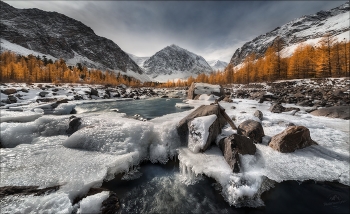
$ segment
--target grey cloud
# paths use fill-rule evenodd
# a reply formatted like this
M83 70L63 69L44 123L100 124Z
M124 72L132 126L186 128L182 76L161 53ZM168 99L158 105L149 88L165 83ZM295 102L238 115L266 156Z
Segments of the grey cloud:
M340 5L345 1L65 1L52 1L48 2L42 1L6 1L12 6L26 8L35 7L48 11L57 11L80 21L93 29L97 35L106 37L112 40L127 52L142 56L150 56L166 46L174 43L180 46L203 56L208 59L218 59L229 61L234 51L246 42L277 27L303 15L311 14L323 10L327 10Z

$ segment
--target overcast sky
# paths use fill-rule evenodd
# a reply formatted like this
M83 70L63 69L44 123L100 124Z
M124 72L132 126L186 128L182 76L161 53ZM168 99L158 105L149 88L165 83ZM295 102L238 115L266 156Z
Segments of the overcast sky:
M237 48L241 47L244 43L251 40L260 35L270 31L281 25L301 16L315 13L321 10L328 10L347 2L345 1L220 1L95 1L64 1L5 1L16 8L37 8L47 11L55 11L66 15L82 22L93 29L96 34L112 40L126 52L139 56L150 56L168 45L175 44L190 51L202 56L207 60L219 59L228 62Z

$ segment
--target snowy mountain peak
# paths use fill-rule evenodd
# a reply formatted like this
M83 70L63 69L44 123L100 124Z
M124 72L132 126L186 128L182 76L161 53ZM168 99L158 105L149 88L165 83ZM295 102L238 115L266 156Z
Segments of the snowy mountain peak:
M254 52L258 58L259 57L263 56L267 48L271 46L277 37L281 38L285 44L285 56L291 54L293 49L299 44L313 40L313 43L318 41L323 35L330 34L334 36L340 35L343 36L343 33L349 40L349 30L350 12L349 1L340 6L327 11L321 11L311 15L306 15L291 21L267 33L261 35L246 43L240 48L236 50L231 59L230 64L236 66L242 63L248 55Z
M147 75L148 75L158 81L166 81L169 79L175 79L180 78L182 79L187 78L192 75L192 76L196 76L201 73L209 73L213 70L203 57L193 53L176 45L172 44L172 45L166 47L159 51L144 62L143 67Z
M210 60L209 62L208 60L208 64L212 67L212 69L215 71L219 70L222 71L227 67L228 63L224 62L225 61L215 60Z

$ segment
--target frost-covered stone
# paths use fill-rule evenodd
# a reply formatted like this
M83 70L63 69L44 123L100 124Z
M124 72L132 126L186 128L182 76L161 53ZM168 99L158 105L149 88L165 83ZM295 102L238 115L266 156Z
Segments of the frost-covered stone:
M268 145L273 149L283 153L287 153L294 152L295 150L304 148L313 145L317 145L317 143L312 140L310 136L310 132L309 129L303 126L291 126L287 128L282 132L272 137L271 141Z
M216 137L219 133L214 132L215 128L213 125L214 121L217 119L217 115L207 115L209 116L198 117L189 122L188 126L189 128L189 132L188 147L192 152L197 153L201 151L205 151L210 145L212 141L212 139Z
M196 118L211 115L216 115L217 117L216 119L211 126L210 133L208 138L208 142L215 142L217 135L221 133L221 129L224 127L227 122L223 115L222 115L220 111L220 107L217 105L202 105L195 110L179 122L177 127L177 131L180 137L182 143L183 142L188 142L189 127L191 126L191 121L195 119ZM207 145L204 149L204 151L207 147Z

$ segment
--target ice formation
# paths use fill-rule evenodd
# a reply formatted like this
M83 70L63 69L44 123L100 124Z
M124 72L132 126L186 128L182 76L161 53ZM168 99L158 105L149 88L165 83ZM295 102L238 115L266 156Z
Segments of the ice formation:
M202 117L198 117L194 119L190 122L190 132L188 142L188 147L192 152L197 153L206 145L209 134L209 128L217 118L217 116L215 115L209 115Z

